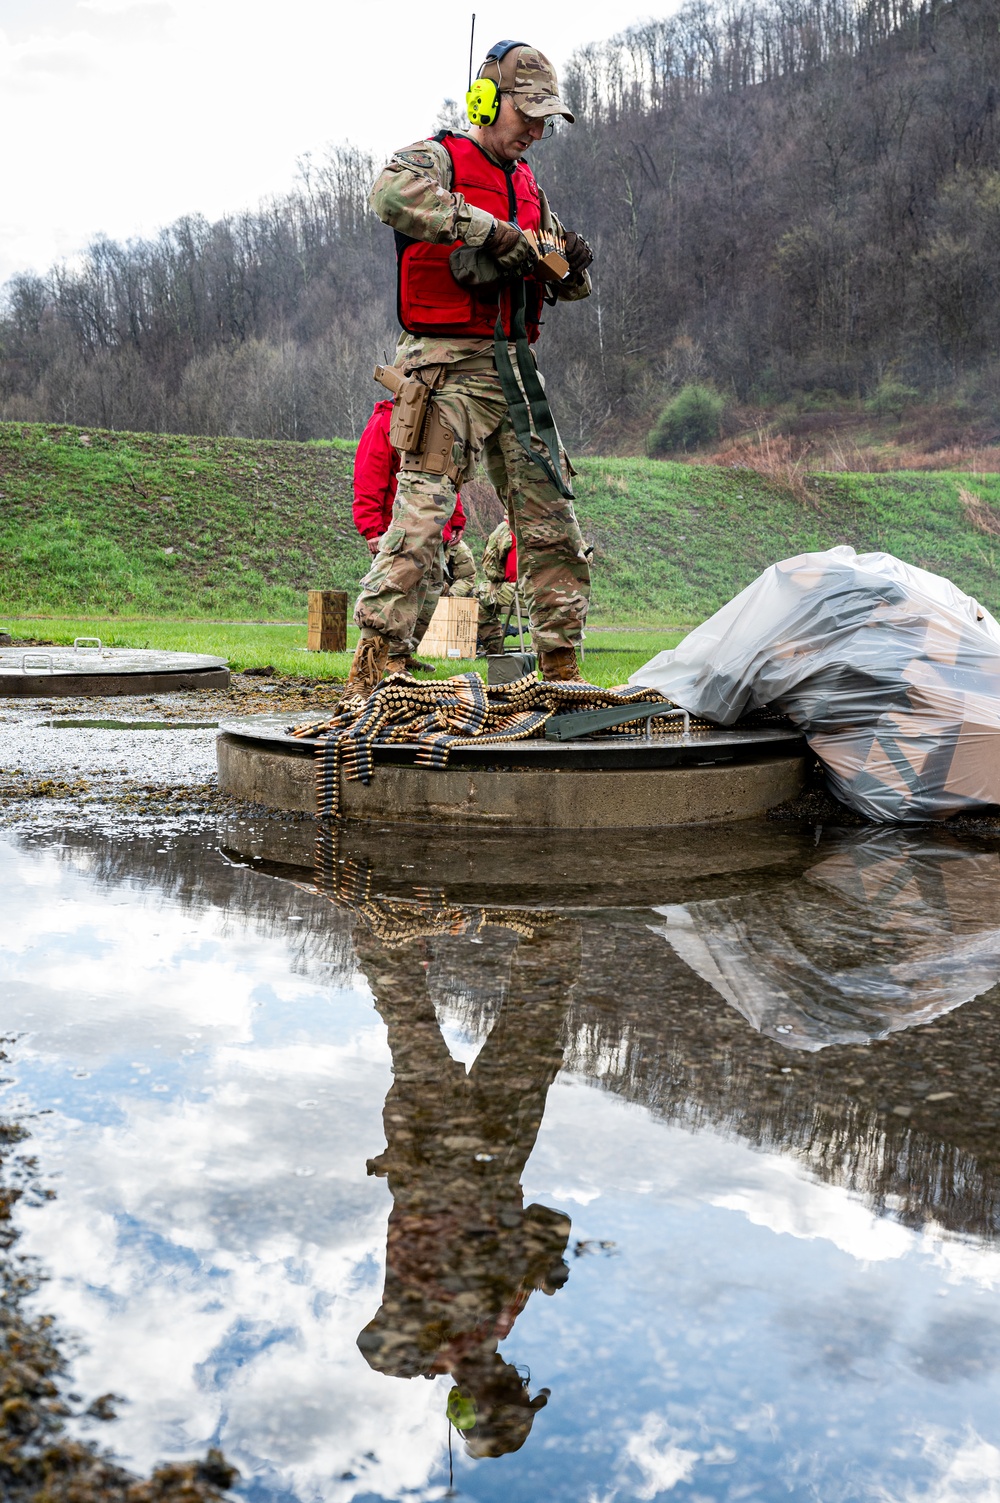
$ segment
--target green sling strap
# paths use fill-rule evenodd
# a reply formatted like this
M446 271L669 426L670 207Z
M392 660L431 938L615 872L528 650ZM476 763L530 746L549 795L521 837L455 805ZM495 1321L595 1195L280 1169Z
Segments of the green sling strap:
M498 316L494 336L495 362L502 390L508 405L515 434L523 449L565 499L573 499L573 493L562 478L558 438L553 417L538 374L527 336L525 318L523 282L518 278L510 284L511 312L511 334L515 347L520 384L515 375L508 348L508 338L503 328L502 309ZM510 223L517 224L517 207L510 169L507 173L508 211ZM532 423L536 435L547 451L547 456L534 450L531 443Z
M502 316L498 317L494 337L495 360L502 390L508 405L515 434L524 450L564 498L573 499L573 493L563 480L559 452L559 442L552 414L540 380L527 337L524 318L524 292L522 283L518 282L511 287L512 305L511 332L513 336L521 385L517 380L510 357L507 336L503 328ZM535 450L531 443L532 423L537 436L547 450L547 456Z

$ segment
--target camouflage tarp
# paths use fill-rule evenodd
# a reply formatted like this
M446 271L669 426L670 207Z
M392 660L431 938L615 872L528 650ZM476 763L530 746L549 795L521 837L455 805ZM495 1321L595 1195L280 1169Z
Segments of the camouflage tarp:
M733 724L746 709L768 705L781 711L806 733L810 745L823 762L835 795L874 821L917 821L945 817L960 810L1000 804L1000 627L989 612L947 580L882 553L860 555L844 546L776 563L673 650L659 654L630 677L633 685L654 688L685 709L724 725Z

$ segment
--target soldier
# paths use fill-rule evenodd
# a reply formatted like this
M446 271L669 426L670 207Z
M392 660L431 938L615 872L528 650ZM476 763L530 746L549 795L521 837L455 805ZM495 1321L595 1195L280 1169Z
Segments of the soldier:
M447 1411L473 1457L496 1457L520 1449L550 1391L530 1395L525 1378L497 1350L536 1290L553 1296L570 1276L564 1257L571 1229L569 1216L542 1204L525 1204L521 1181L543 1117L547 1094L563 1062L567 1009L580 964L580 932L574 920L541 921L534 936L522 938L513 952L503 1008L469 1071L448 1053L428 987L435 942L422 937L386 944L359 923L353 937L357 958L387 1029L394 1076L383 1111L387 1148L367 1165L370 1174L386 1178L394 1201L387 1230L385 1279L381 1307L358 1336L358 1346L372 1369L401 1378L453 1376Z
M444 550L444 585L442 593L458 597L471 597L475 592L476 567L474 557L471 550L462 537L454 537Z
M378 401L359 441L355 457L353 519L372 556L376 556L380 539L390 527L396 493L400 457L389 438L392 400ZM439 550L428 576L414 634L416 649L424 636L442 592L471 595L475 576L475 565L471 551L461 538L467 521L459 495L453 513L442 533L444 557ZM424 663L401 647L391 653L388 670L392 672L434 672L433 664Z
M590 294L590 247L576 232L563 232L523 158L553 116L574 118L559 96L555 71L542 53L521 42L503 42L491 49L468 96L471 130L419 142L396 153L373 187L370 203L396 233L400 319L403 325L392 378L401 380L392 441L404 450L392 525L383 537L354 612L362 631L346 692L366 698L381 678L390 656L411 649L425 579L430 572L459 486L482 455L488 476L503 496L520 545L522 570L533 585L531 628L545 678L580 681L574 646L581 638L589 596L589 570L568 484L570 467L553 425L529 344L537 338L543 301L574 301ZM562 281L543 280L543 267L525 230L564 246L569 271Z
M517 545L509 521L505 518L493 531L487 541L482 562L484 579L477 587L479 606L477 651L481 654L502 653L505 645L505 623L514 607L518 584Z

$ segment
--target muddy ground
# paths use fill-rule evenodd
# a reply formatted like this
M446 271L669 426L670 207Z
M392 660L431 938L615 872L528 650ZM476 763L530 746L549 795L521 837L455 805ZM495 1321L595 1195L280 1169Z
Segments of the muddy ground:
M252 673L233 673L230 689L168 692L156 695L90 696L0 700L0 828L67 821L123 830L133 825L196 819L233 811L238 802L218 791L215 747L218 722L258 714L287 713L291 722L315 711L317 717L337 703L343 687L320 681ZM837 801L826 789L821 766L815 760L803 795L771 811L769 819L815 824L864 825L867 821ZM1000 809L973 816L956 816L945 823L958 833L1000 835ZM78 721L153 722L176 728L168 733L71 724ZM273 818L300 819L270 812Z
M215 746L219 721L262 713L288 712L290 721L316 710L317 716L336 703L341 689L327 683L235 673L229 689L169 692L155 695L87 696L0 700L0 828L65 821L125 829L135 824L207 817L232 810L235 801L218 793ZM151 722L174 728L157 731L72 724L85 721Z

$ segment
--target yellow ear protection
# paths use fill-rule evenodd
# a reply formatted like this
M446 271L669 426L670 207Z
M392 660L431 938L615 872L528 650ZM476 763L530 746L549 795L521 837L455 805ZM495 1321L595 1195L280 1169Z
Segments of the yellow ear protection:
M505 56L513 49L528 45L522 41L504 40L494 45L489 51L476 79L471 81L466 97L468 119L472 125L485 126L493 124L497 117L500 105L501 63ZM493 62L497 68L497 80L482 77L483 72Z

